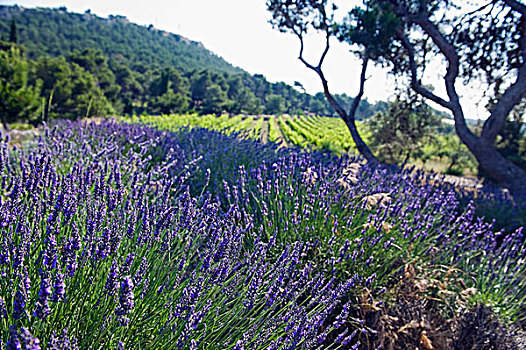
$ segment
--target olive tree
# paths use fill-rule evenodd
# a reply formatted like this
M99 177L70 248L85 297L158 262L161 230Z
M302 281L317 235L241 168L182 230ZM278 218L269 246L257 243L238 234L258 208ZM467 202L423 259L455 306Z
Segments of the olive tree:
M459 1L449 0L372 0L365 2L366 11L371 12L375 11L393 14L401 22L392 39L394 49L388 58L392 72L407 76L411 87L418 94L450 111L454 117L456 133L477 160L484 172L514 192L526 192L526 172L501 154L494 145L512 111L522 101L526 94L526 5L516 0ZM484 122L481 132L477 134L468 127L464 109L457 87L461 82L474 89L480 89L479 84L484 85L481 90L489 93L493 104L489 118ZM438 71L432 62L444 62L445 69L442 75L445 93L440 94L432 90L423 81L430 70Z

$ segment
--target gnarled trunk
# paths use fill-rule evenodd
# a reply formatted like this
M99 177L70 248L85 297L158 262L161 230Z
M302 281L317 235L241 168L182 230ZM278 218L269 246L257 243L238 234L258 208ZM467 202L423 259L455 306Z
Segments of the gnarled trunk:
M457 133L462 142L464 143L475 157L484 171L493 178L500 184L508 188L513 193L526 193L526 171L525 171L507 159L490 143L481 137L478 137L472 133L465 127L460 127L461 123L455 123ZM455 119L459 118L455 115L462 111L456 111L454 113Z
M395 2L397 6L393 7L396 13L401 18L409 19L419 26L423 32L428 35L447 61L447 69L444 79L445 86L449 100L440 97L423 85L418 77L417 65L414 47L405 33L401 30L397 35L408 54L408 60L411 77L411 86L419 94L450 110L453 114L455 122L455 129L458 136L475 157L484 171L513 193L526 193L526 172L503 156L494 146L495 139L501 130L511 110L526 94L526 26L521 30L522 54L524 61L518 69L516 81L508 87L495 106L490 117L485 123L481 137L477 136L468 128L457 91L455 86L456 80L459 75L460 59L457 49L440 30L438 26L434 23L423 13L413 16L407 8ZM522 24L526 16L526 6L524 9ZM509 0L510 3L516 4L514 0Z

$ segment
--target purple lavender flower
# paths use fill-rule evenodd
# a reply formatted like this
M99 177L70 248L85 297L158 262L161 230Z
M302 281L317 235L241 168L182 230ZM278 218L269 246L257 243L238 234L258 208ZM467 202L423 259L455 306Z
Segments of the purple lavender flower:
M114 260L106 278L105 289L110 296L114 295L116 292L118 288L119 283L118 282L118 275L119 269L118 264L116 260Z
M235 345L234 344L233 350L243 350L245 349L244 342L242 339L240 340L238 340Z
M148 259L144 256L138 270L133 278L133 282L134 286L139 287L142 283L147 271L149 264Z
M19 287L16 292L13 304L13 318L16 320L22 319L20 318L27 313L26 308L26 303L27 299L25 293L23 289Z
M6 350L20 350L22 349L22 345L20 341L19 336L16 330L15 326L11 326L10 330L9 331L9 336L8 341L6 345Z
M49 297L52 293L51 288L50 279L45 273L41 272L41 283L40 290L38 295L39 297L35 305L35 310L33 314L40 319L43 319L48 316L50 312L49 301Z
M119 299L119 304L115 311L117 316L119 316L122 325L125 326L129 324L129 318L125 317L131 313L134 307L134 296L133 289L134 287L132 279L130 276L125 276L121 285Z
M53 284L54 291L51 300L55 302L61 301L64 297L65 293L65 284L64 280L65 276L61 273L57 273Z
M67 333L67 329L64 329L59 338L56 335L54 331L51 335L51 338L47 346L47 350L78 350L77 339L73 337L69 337Z
M3 298L0 295L0 320L5 319L7 320L8 316L7 307L5 302Z
M50 269L55 269L57 265L57 248L56 250L57 243L53 234L49 234L46 239L46 246L47 246L43 254L44 258L43 262L46 267ZM48 228L48 232L49 231L53 230L49 227Z
M24 345L24 349L27 350L39 350L41 349L40 344L40 340L36 337L33 336L26 328L22 327L21 329L20 336L22 339Z

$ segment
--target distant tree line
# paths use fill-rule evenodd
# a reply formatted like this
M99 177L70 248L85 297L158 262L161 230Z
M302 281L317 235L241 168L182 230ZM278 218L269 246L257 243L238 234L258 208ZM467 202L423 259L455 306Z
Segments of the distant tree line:
M42 56L34 60L25 57L23 47L14 43L0 42L0 79L4 98L0 109L3 124L20 121L36 123L54 118L77 118L106 115L141 114L162 114L194 112L204 114L216 113L277 114L286 113L293 114L312 113L320 115L333 115L332 111L325 101L322 94L312 95L300 92L285 83L271 84L261 75L219 73L207 70L180 71L172 67L134 71L118 60L105 57L100 50L88 49L81 51L76 50L65 56L52 57ZM375 105L366 102L361 105L360 116L364 118L372 115L383 107L382 102ZM351 103L353 99L343 95L337 97L346 103ZM24 103L17 97L24 90ZM29 105L40 106L36 108L22 107Z

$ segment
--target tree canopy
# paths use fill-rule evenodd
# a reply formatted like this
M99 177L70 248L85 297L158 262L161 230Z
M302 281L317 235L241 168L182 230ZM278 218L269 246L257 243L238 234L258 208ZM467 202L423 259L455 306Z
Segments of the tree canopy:
M330 47L329 40L333 35L341 41L351 45L353 52L362 59L362 72L360 78L360 90L354 102L358 103L363 94L365 70L369 61L382 65L401 78L399 82L411 87L416 93L450 111L454 118L456 134L473 154L484 171L500 183L515 192L526 191L526 171L499 152L495 145L498 137L511 137L502 132L515 107L520 104L526 94L526 5L517 0L492 0L471 2L448 0L367 0L353 9L345 16L335 16L337 9L333 2L326 0L268 0L267 6L273 17L271 23L280 30L295 34L300 42L300 60L320 76L327 100L347 123L360 152L369 160L374 160L361 139L356 137L356 130L352 123L352 109L347 112L337 106L328 89L328 84L322 72L323 61ZM467 84L484 84L493 101L490 117L484 122L480 135L471 130L468 126L457 87L460 82ZM309 29L320 31L326 36L326 46L317 65L306 62L302 55L304 47L303 36ZM443 78L445 95L438 94L423 81L430 71L437 72L436 62L445 62Z
M402 1L386 0L372 0L366 2L366 6L396 16L400 21L400 25L393 37L397 49L387 58L394 73L409 77L409 84L415 92L453 113L457 135L473 154L484 171L490 176L515 192L526 191L526 171L509 159L503 156L495 146L497 137L510 117L512 111L526 96L526 5L518 1L508 0L477 1L469 4L463 1L437 0L406 0ZM489 117L483 124L480 135L473 132L467 125L463 107L457 88L459 82L466 84L484 84L489 92L494 91L493 100L494 104ZM428 88L423 81L431 66L438 60L445 62L444 83L445 95L441 95Z
M22 57L18 48L12 46L9 50L3 51L0 50L0 120L6 129L9 123L17 121L33 122L39 118L41 112L42 102L40 95L42 85L42 81L38 80L31 84L28 79L29 70L30 68L28 62Z

